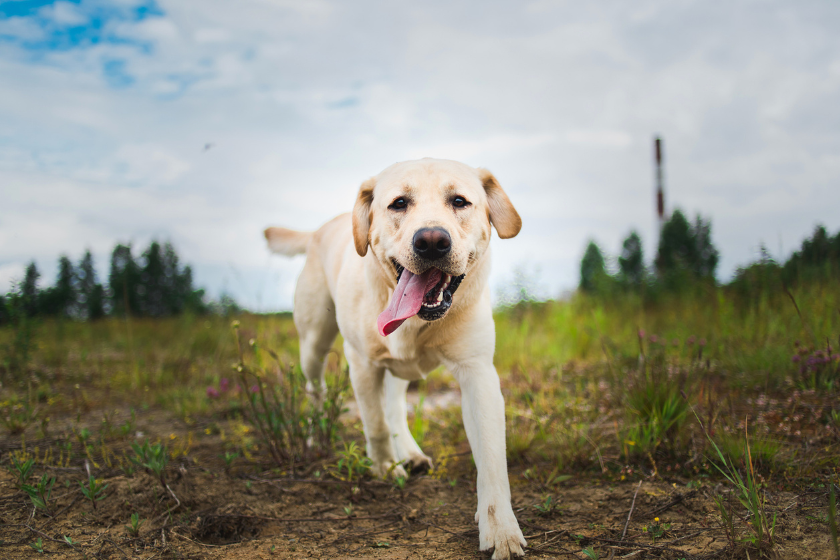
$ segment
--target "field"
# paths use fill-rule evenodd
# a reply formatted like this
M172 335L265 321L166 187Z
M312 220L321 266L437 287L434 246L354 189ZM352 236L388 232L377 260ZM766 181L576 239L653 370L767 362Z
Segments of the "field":
M431 472L388 482L367 475L363 439L339 344L329 359L330 404L321 414L308 407L296 362L298 342L290 315L245 315L236 317L186 316L162 320L113 318L89 323L52 320L0 331L4 354L0 486L0 555L4 558L349 558L482 558L475 523L475 470L461 423L458 387L444 369L410 387L412 433L436 464ZM528 558L838 558L836 508L832 506L840 462L840 288L833 284L816 284L787 293L762 291L747 299L721 289L644 304L633 295L599 299L577 295L566 301L521 304L497 311L497 364L506 400L508 456L514 508L529 543Z

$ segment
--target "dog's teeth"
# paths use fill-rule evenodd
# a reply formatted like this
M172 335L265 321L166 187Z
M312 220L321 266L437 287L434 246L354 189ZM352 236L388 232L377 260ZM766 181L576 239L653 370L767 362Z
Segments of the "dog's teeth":
M447 284L451 281L452 276L447 274L445 278L446 285Z
M441 291L438 296L437 298L437 302L439 303L442 302L443 298L443 291Z

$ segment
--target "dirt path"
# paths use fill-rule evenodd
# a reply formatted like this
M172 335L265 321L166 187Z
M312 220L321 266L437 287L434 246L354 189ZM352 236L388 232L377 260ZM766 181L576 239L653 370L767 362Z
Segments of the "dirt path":
M131 513L166 502L155 480L144 473L107 479L109 497L95 510L74 489L56 485L59 509L68 508L51 520L39 513L31 517L31 506L6 472L0 476L1 558L29 558L42 556L29 545L41 536L44 551L54 558L82 558L82 551L92 558L224 558L228 559L313 558L453 559L490 557L478 551L478 535L473 519L476 493L464 476L455 485L423 476L411 480L402 491L382 482L368 481L356 486L326 481L297 482L261 477L236 478L187 468L171 486L183 505L168 518L146 519L136 539L124 528ZM604 559L614 550L614 558L747 558L730 552L708 488L688 489L674 481L608 483L593 477L569 481L552 490L512 473L514 508L529 542L528 558L587 558L581 551L590 546ZM821 496L774 493L767 498L780 512L777 533L779 558L833 559L827 525L818 520L826 508ZM633 497L638 487L635 509L623 542L621 537ZM663 535L654 540L652 525L660 526ZM77 548L73 551L62 539L69 535Z

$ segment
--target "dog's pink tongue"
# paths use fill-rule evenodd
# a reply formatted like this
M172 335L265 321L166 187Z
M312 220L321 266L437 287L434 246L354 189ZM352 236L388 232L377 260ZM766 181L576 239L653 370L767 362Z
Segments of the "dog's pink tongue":
M425 294L440 281L442 273L434 267L419 275L415 275L405 268L401 275L388 306L378 317L377 325L380 333L383 337L388 335L395 331L404 321L418 313L422 305Z

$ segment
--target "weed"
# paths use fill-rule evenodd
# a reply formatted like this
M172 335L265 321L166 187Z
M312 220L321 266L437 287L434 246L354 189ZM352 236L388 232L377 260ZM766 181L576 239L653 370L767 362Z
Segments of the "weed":
M12 473L17 479L17 483L18 487L22 487L28 480L33 473L34 458L29 458L23 462L16 454L12 454L11 457L12 469Z
M539 516L546 517L551 516L555 511L559 511L559 505L556 501L551 495L546 495L543 501L538 503L533 506Z
M543 478L535 468L529 468L524 471L522 476L527 480L535 482L547 488L553 487L572 478L573 475L559 474L559 469L556 468Z
M826 346L820 350L813 347L808 347L795 343L796 352L792 357L793 363L799 366L797 385L803 389L810 389L822 391L831 391L840 379L840 353L835 353L831 343L826 341Z
M627 388L626 405L635 421L628 431L626 438L625 455L631 455L635 452L644 455L652 453L663 443L667 443L671 450L675 450L680 432L689 412L688 402L680 395L682 381L669 378L664 365L657 360L639 371Z
M369 470L372 465L372 461L368 458L362 455L362 449L352 440L349 444L345 442L343 450L338 452L338 460L333 469L333 473L336 478L345 481L353 481L357 479L361 479Z
M654 544L658 538L660 540L671 527L671 524L667 523L660 523L660 520L657 516L652 523L643 527L643 531L647 533L651 538Z
M37 347L36 338L40 321L29 314L26 308L33 305L30 295L24 293L22 286L18 285L14 291L8 294L7 305L8 317L12 333L12 339L10 343L1 347L2 353L2 369L20 378L28 369L33 351Z
M754 468L759 471L768 471L775 466L778 460L778 456L782 448L782 443L778 440L765 435L759 435L753 437L750 442L749 451L753 464ZM717 444L725 456L729 457L732 460L742 463L747 459L745 454L747 450L741 439L731 434L724 434L717 440Z
M139 536L140 529L144 522L139 516L136 512L131 515L129 524L124 527L131 537L136 538Z
M10 435L17 435L23 433L26 429L38 416L38 409L31 404L28 400L21 400L16 397L15 397L0 403L0 419Z
M132 444L135 456L131 458L133 462L156 476L163 490L169 494L176 503L175 508L180 507L180 501L168 485L165 476L165 470L169 460L169 454L166 446L160 443L150 444L147 439L142 446L135 443Z
M406 483L406 478L402 476L399 476L394 479L393 483L394 487L398 489L401 493L405 487Z
M145 469L149 472L155 475L164 487L166 486L165 479L165 470L168 463L169 457L166 446L160 443L150 444L147 439L142 446L134 442L131 446L135 454L131 459L133 463Z
M30 547L34 549L37 552L42 554L45 552L43 546L43 542L41 537L39 537L34 543L30 543Z
M343 507L344 513L345 511L346 516L350 517L351 516L353 512L353 508L352 505L348 505L348 506Z
M28 494L33 504L36 508L45 511L48 515L52 513L53 505L50 499L52 490L55 483L55 477L51 477L45 472L35 485L22 484L22 490Z
M136 418L134 409L131 409L130 414L130 418L124 423L119 427L119 431L120 435L124 438L130 437L135 432L135 426Z
M740 541L751 544L761 554L768 554L774 547L774 541L776 514L770 518L765 505L765 495L756 479L749 443L745 432L744 449L745 477L742 476L732 460L727 458L715 442L706 434L709 441L715 450L721 465L714 463L717 469L734 488L734 493L740 503L749 512L749 522L748 526L750 533ZM732 513L731 506L727 508L723 501L722 497L715 497L726 531L732 540L736 540L735 534L734 517Z
M307 380L299 367L284 367L278 355L270 349L265 350L275 363L274 375L270 375L260 364L262 360L261 349L252 337L247 344L257 365L246 363L244 346L238 321L233 321L240 360L235 367L241 384L240 398L244 401L242 409L246 420L257 429L278 467L288 466L294 476L296 460L328 453L338 436L338 418L342 411L344 399L349 387L349 374L326 376L326 390L324 395L318 397L320 403L314 403L306 397Z
M597 560L601 559L599 553L595 551L593 547L588 547L584 549L581 552L586 555L586 557L592 560Z
M107 484L103 485L101 480L98 480L91 475L88 478L87 485L82 481L79 482L83 496L90 501L94 509L96 509L96 503L102 500L106 497L102 492L107 488Z
M230 474L231 469L235 460L240 456L238 452L234 452L226 451L222 457L225 463L224 471L228 474Z

